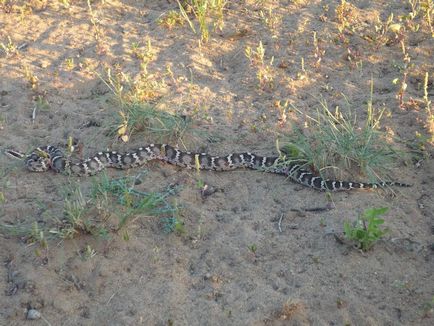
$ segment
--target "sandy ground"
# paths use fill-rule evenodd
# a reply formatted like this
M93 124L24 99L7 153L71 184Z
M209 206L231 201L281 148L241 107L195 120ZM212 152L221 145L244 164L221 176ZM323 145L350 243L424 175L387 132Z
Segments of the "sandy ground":
M0 325L417 325L434 324L433 203L434 163L428 157L415 164L413 159L391 171L392 178L415 185L411 188L397 190L395 196L379 191L336 193L331 202L325 194L292 183L280 176L248 171L200 173L205 182L221 190L203 200L196 185L196 173L157 163L138 169L147 173L140 190L159 191L174 183L181 186L174 199L181 207L185 233L165 233L158 217L138 216L128 223L129 240L114 232L108 239L83 234L67 241L50 240L44 257L35 253L37 245L7 234L1 234ZM141 64L131 49L134 42L144 49L151 41L153 57L146 68L156 90L149 100L163 110L194 117L192 130L183 141L190 150L206 150L216 155L245 150L272 155L277 135L290 131L292 123L304 125L299 115L276 105L287 101L309 115L314 113L322 97L332 107L345 105L346 97L360 118L365 116L371 77L374 82L373 105L386 108L382 129L413 143L417 133L427 136L427 115L422 103L424 72L430 73L429 96L433 100L433 40L425 23L418 32L406 32L406 50L411 59L402 108L396 96L400 86L391 82L402 77L403 53L400 43L388 32L389 44L380 45L367 39L376 34L374 26L394 12L395 20L411 11L406 1L355 1L350 13L354 31L340 39L334 1L232 1L226 7L223 30L211 30L209 42L202 44L187 24L168 29L157 22L169 10L179 10L176 1L102 1L70 1L67 8L59 1L0 1L0 42L18 47L19 51L0 51L0 147L27 150L44 144L65 144L69 135L81 140L85 156L106 148L123 150L156 141L144 133L135 133L127 145L108 135L105 126L119 111L112 93L96 74L109 69L137 76ZM64 201L62 190L72 180L52 173L31 174L5 156L0 154L1 225L46 224L62 216ZM344 220L354 220L366 207L390 207L384 218L390 233L367 254L338 242L332 234L342 232ZM261 40L270 75L259 83L256 66L244 55L247 45L255 49ZM28 308L38 309L44 319L25 321ZM88 178L78 179L86 197L92 181ZM81 253L89 245L96 255L86 260ZM39 98L48 105L39 105L34 121L31 114ZM329 205L333 209L314 212L310 209ZM126 172L108 171L110 177L121 176ZM318 40L317 52L313 42L314 30ZM427 142L426 153L433 151Z

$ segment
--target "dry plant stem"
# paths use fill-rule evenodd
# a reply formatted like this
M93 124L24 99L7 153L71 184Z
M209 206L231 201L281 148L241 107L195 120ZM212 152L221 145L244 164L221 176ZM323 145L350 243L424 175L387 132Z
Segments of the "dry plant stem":
M282 231L282 230L281 226L282 220L284 216L284 214L281 214L281 215L278 222L278 227L280 234Z

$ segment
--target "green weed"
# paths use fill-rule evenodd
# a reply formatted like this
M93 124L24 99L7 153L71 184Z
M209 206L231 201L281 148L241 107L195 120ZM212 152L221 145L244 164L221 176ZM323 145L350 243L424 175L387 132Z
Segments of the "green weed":
M304 57L301 57L300 62L300 71L297 72L297 79L299 80L303 80L307 77L307 73L305 67Z
M155 51L152 46L151 40L148 38L146 41L146 45L145 47L141 47L139 43L134 42L131 46L131 49L133 56L141 61L140 67L143 73L142 74L148 75L148 71L147 69L148 65L155 57Z
M246 57L250 60L251 66L256 69L256 76L259 83L259 87L262 89L271 89L274 87L274 83L272 66L274 61L274 57L272 57L268 64L265 60L265 49L261 40L255 50L249 46L247 46L244 53Z
M422 305L422 312L423 318L428 318L433 315L434 311L434 296L432 296L431 300L430 300L426 302Z
M353 24L355 23L355 6L345 0L341 0L341 3L336 7L335 11L336 19L338 23L338 30L342 37L346 29L352 31L354 30Z
M185 232L184 222L180 219L178 217L174 216L175 217L162 218L161 220L163 224L163 229L165 233L169 233L176 232L179 234L184 234Z
M6 117L5 118L4 114L0 113L0 130L4 130L3 129L7 122Z
M429 75L427 71L425 74L423 89L424 91L424 96L423 98L425 106L425 108L427 116L427 127L428 131L431 135L430 140L431 143L434 143L434 114L431 109L431 105L432 103L428 95L428 83Z
M79 255L80 253L81 258L85 261L89 260L95 256L96 256L97 253L96 252L90 245L87 245L84 249L80 250Z
M40 111L48 111L52 108L51 107L48 101L43 96L39 95L36 99L36 108Z
M409 22L414 21L419 16L422 21L422 25L427 27L432 37L434 38L434 23L433 19L434 13L434 2L431 0L408 0L408 4L410 5L411 9L410 13L400 18L404 21ZM417 32L419 30L420 24L411 24L416 27L412 30Z
M251 244L253 245L249 245L248 248L251 252L255 255L257 251L257 245L255 244Z
M388 211L388 207L378 208L366 209L360 217L351 225L349 221L344 223L344 234L347 239L355 242L359 248L363 251L367 251L372 248L373 245L385 235L389 231L386 229L384 230L379 227L384 223L384 220L378 217L384 214Z
M434 22L433 18L434 14L434 2L431 0L426 0L422 1L422 0L420 2L420 6L422 10L425 21L431 33L431 37L434 38Z
M182 26L186 23L181 13L174 10L171 10L168 12L162 17L157 21L159 25L163 26L169 29L172 29L177 26Z
M23 74L28 83L31 88L32 89L36 89L39 83L39 79L32 71L28 65L24 65L23 67L22 65Z
M70 1L68 0L59 0L59 1L63 6L66 10L67 9L70 7Z
M12 55L17 53L18 51L18 47L13 42L10 37L9 35L8 37L8 41L6 44L2 42L0 42L0 50L1 48L6 55L7 56L12 56Z
M245 52L246 57L249 59L251 64L255 66L259 66L264 65L265 48L264 47L262 41L260 41L258 47L255 48L257 49L253 49L249 46L246 47Z
M275 33L279 24L280 24L281 20L281 19L278 15L274 13L271 7L269 7L268 10L260 10L259 13L260 18L263 23L264 24L268 27L271 32ZM273 35L273 37L278 37L275 35Z
M42 257L44 261L48 259L48 243L43 230L40 229L38 223L35 221L33 224L28 242L31 243L35 243L38 245L35 249L35 253L37 257Z
M181 1L177 0L180 10L180 12L183 17L188 23L193 32L196 33L196 29L192 21L189 19L188 14L191 13L195 16L198 22L201 36L201 41L206 43L209 39L209 25L212 21L214 28L222 29L224 24L224 8L227 2L226 0L187 0Z
M72 58L67 58L65 59L64 64L65 70L70 71L72 71L75 67L75 65L74 58L70 57Z
M314 67L318 68L319 67L323 57L325 53L325 50L320 46L321 40L318 38L317 33L315 30L313 33L313 38L314 56L315 60Z
M398 25L394 22L394 15L392 12L383 23L378 16L378 20L374 27L375 31L375 34L367 36L367 40L369 41L370 40L374 41L377 45L382 46L387 44L391 41L390 36L391 38L389 31L397 30L398 29Z

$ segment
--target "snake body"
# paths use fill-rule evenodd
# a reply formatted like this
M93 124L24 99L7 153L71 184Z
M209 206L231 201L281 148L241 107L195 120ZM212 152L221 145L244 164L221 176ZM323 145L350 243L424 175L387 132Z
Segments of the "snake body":
M338 191L356 189L371 189L395 186L408 187L409 185L397 182L389 182L367 183L324 179L305 169L303 164L286 161L278 156L260 156L249 152L241 153L232 153L226 156L212 156L206 153L196 153L185 151L181 151L167 144L150 144L122 154L115 151L107 151L99 152L93 156L75 163L65 156L60 148L53 146L38 147L28 155L12 150L7 150L6 153L13 157L23 159L28 170L35 172L44 172L51 169L55 172L79 176L88 176L96 174L106 168L128 169L140 166L151 160L160 160L178 166L191 169L222 171L244 168L274 173L283 175L302 185L318 190Z

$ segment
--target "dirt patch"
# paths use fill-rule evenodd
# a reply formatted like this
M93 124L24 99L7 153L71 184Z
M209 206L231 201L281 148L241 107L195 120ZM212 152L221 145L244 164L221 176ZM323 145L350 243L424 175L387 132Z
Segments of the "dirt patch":
M219 154L248 151L266 155L275 152L275 138L290 132L293 124L303 127L307 121L290 106L313 117L321 99L325 99L330 108L351 106L359 118L365 119L371 79L374 83L372 106L385 109L381 129L406 141L395 143L407 152L424 149L424 154L391 171L392 178L415 185L411 189L397 189L395 195L380 191L337 193L331 196L297 185L280 176L253 171L201 172L201 180L219 190L204 199L197 187L197 173L157 163L132 171L108 171L109 178L146 173L137 189L141 191L161 191L171 185L181 186L171 200L182 208L183 232L166 233L158 216L137 216L127 224L128 237L122 232L111 232L108 237L81 234L70 240L49 239L47 246L26 243L26 237L2 232L0 254L4 263L1 276L0 325L23 325L28 309L37 309L43 317L32 324L71 325L324 325L432 325L434 316L433 211L432 191L434 182L429 114L425 104L433 98L433 39L423 11L413 21L406 18L413 10L407 1L360 1L341 9L336 1L232 1L225 6L222 30L211 28L208 42L201 42L197 19L187 12L198 33L193 33L188 23L170 29L158 22L171 10L179 11L177 1L115 1L15 1L0 1L0 147L27 150L46 144L65 145L70 135L84 144L83 157L107 148L122 151L162 139L149 139L149 133L135 132L127 145L108 132L119 110L112 91L106 84L108 71L114 76L131 76L134 95L165 111L192 118L193 123L179 147ZM1 192L0 221L1 225L45 226L63 218L65 201L64 190L72 181L80 184L86 201L91 197L92 178L74 179L52 173L28 173L20 164L0 155L0 176ZM366 254L336 241L334 234L342 231L344 221L353 220L368 207L390 207L384 218L390 232ZM266 54L257 56L260 41ZM426 72L429 83L424 87Z

